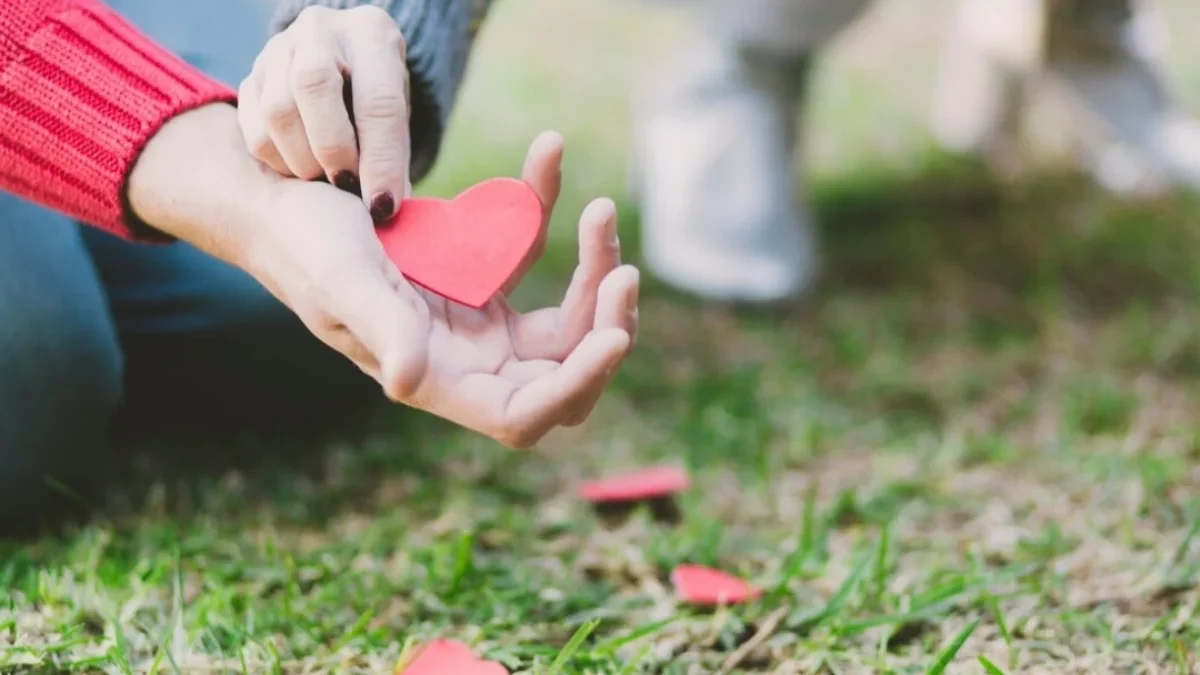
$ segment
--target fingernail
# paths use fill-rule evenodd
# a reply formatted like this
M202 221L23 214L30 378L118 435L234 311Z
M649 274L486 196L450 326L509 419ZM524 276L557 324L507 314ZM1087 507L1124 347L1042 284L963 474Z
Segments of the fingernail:
M389 192L384 192L376 195L372 200L370 206L370 214L373 220L379 222L387 219L394 215L395 209L395 199Z
M361 197L361 185L356 173L346 170L336 172L333 176L333 183L339 189L345 192Z

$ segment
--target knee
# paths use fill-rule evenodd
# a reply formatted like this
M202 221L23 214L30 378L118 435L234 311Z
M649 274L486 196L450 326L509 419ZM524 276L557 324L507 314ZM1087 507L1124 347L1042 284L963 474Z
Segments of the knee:
M0 521L6 516L21 516L42 503L53 490L49 486L57 482L77 492L90 486L100 473L109 425L120 402L122 386L122 357L113 331L97 317L88 322L86 313L75 313L43 303L39 308L27 304L21 312L0 311ZM11 302L0 297L0 310L12 310Z

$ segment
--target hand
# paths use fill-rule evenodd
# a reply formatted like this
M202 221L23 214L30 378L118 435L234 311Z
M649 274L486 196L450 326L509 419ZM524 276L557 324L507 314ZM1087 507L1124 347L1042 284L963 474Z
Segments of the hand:
M478 311L452 302L409 284L385 255L367 215L354 198L325 184L289 180L280 182L270 215L244 244L246 268L302 319L312 332L377 380L391 399L431 412L515 448L530 447L554 427L583 423L634 342L637 325L638 271L621 263L614 208L609 200L598 200L587 206L579 222L579 264L562 305L521 314L511 308L502 293ZM531 147L522 176L536 189L549 213L558 192L561 140L554 134L542 134Z
M342 11L314 5L303 10L288 28L272 37L256 60L252 72L239 86L238 118L249 153L284 176L310 180L325 176L334 186L362 198L377 223L392 216L401 200L410 195L409 85L405 40L392 17L384 10L368 4Z
M245 154L235 109L225 104L212 104L177 116L163 126L147 144L130 173L126 189L132 216L165 234L185 241L248 272L295 312L317 337L341 352L378 381L391 398L431 412L513 447L528 447L556 426L582 423L633 344L637 327L638 271L620 264L613 205L604 199L591 203L580 220L580 261L562 305L523 314L513 311L502 294L477 311L413 288L386 257L370 218L357 199L326 184L285 178ZM550 212L560 186L561 138L545 133L532 144L523 173ZM510 284L510 288L535 260L531 256Z

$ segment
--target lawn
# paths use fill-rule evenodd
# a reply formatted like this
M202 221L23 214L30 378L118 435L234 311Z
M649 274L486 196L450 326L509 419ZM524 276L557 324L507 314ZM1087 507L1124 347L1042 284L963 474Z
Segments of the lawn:
M820 290L799 308L772 313L731 311L678 296L644 275L640 345L589 423L518 454L415 413L391 411L319 444L320 453L281 467L276 459L184 483L162 482L132 512L100 517L61 536L0 547L0 672L388 673L406 648L433 637L453 637L518 673L1055 673L1200 673L1200 266L1200 201L1182 196L1131 204L1107 198L1049 156L1001 182L973 164L932 153L923 123L946 0L887 0L835 45L818 73L806 147L827 256ZM421 192L446 195L487 176L516 173L527 143L544 127L566 137L565 187L550 252L519 304L561 294L573 260L573 221L589 198L607 195L618 200L624 244L636 261L636 210L626 194L629 82L678 35L674 8L582 0L505 0L482 37L440 166ZM582 479L659 462L685 462L695 477L674 524L639 510L623 520L600 518L574 495ZM704 613L676 603L666 575L679 562L709 563L745 576L765 590L761 600ZM1193 0L1165 2L1177 38L1170 67L1188 100L1200 109L1200 45L1182 41L1200 19ZM294 440L239 438L222 443L221 450L291 454Z

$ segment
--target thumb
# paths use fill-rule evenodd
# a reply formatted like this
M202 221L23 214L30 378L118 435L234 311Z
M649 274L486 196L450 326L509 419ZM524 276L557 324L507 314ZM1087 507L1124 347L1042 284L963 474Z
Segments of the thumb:
M550 220L561 190L562 178L563 139L557 132L547 131L538 135L530 146L522 172L522 179L530 185L538 196L543 208L543 218L537 239L514 273L504 285L501 292L506 295L511 294L520 284L523 278L542 256L546 247Z
M424 380L427 368L427 340L430 321L428 306L388 260L380 268L367 268L344 279L340 295L345 301L338 317L346 327L361 343L371 355L377 367L377 378L387 396L394 401L410 403Z

